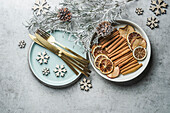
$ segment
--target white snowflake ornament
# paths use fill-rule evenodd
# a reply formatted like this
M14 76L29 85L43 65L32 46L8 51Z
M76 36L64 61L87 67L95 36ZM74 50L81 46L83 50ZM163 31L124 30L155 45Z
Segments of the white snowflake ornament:
M48 62L49 57L50 58L47 54L46 52L42 52L42 53L39 52L37 57L36 60L41 64L45 63L46 65Z
M23 40L21 41L20 41L18 46L21 48L25 48L26 44L24 40Z
M89 91L90 87L91 89L92 87L91 81L86 79L85 77L80 83L80 86L81 90Z
M147 18L147 26L148 26L152 29L153 29L159 26L159 24L158 26L159 20L158 19L154 17L149 17L151 18Z
M142 15L144 11L142 8L136 8L136 11L135 11L138 15Z
M155 13L156 16L163 14L167 13L166 12L166 10L162 8L167 8L168 4L167 4L162 0L151 0L151 3L150 10Z
M50 70L48 68L44 68L42 71L43 75L48 76L49 73L50 75Z
M55 67L54 72L58 78L59 76L64 77L67 71L65 68L65 66L63 65L59 66L61 65L56 65L56 69Z
M47 4L46 0L43 0L39 1L41 0L36 0L36 1L32 9L33 9L33 10L37 15L38 16L42 14L46 14L50 8L49 4Z

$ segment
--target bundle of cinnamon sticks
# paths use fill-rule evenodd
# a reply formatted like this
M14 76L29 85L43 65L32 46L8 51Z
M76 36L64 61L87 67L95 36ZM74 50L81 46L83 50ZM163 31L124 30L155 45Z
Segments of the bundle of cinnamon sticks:
M125 75L126 74L133 72L140 68L142 65L143 64L139 64L137 60L134 58L131 50L128 45L126 38L122 37L117 29L113 29L115 30L110 34L112 35L106 36L108 37L102 39L101 41L100 39L100 45L102 45L102 49L105 49L107 52L107 56L112 60L116 67L117 65L120 69L121 74Z

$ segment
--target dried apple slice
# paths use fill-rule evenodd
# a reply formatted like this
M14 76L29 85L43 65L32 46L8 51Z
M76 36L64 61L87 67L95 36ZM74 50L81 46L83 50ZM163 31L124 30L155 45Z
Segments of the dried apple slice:
M131 45L131 49L133 50L140 45L140 43L144 40L142 38L138 38L134 40Z
M140 46L144 47L146 50L147 44L145 39L144 38L140 44Z
M146 48L147 44L145 39L140 37L141 38L137 38L132 42L131 47L131 48L133 51L136 47L141 46L144 48Z
M111 78L112 79L118 77L120 74L120 70L118 66L114 68L113 72L107 75L107 77Z
M135 31L135 30L132 26L128 25L125 26L120 28L119 27L120 36L124 37L125 38L126 38L128 34Z

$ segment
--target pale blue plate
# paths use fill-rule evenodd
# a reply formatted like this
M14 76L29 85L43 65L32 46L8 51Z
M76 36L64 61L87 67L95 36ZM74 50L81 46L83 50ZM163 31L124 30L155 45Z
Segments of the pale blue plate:
M36 78L42 82L43 83L49 86L56 87L65 87L70 85L76 81L80 77L81 73L80 72L78 76L74 74L74 72L67 66L63 60L59 58L59 57L48 50L40 46L35 43L32 43L32 44L29 51L29 64L32 71ZM62 31L55 31L55 32L51 34L55 37L56 41L57 41L63 45L64 45L77 53L85 58L86 58L86 54L84 52L83 54L84 50L82 47L76 45L73 49L74 42L73 41L69 41L75 39L75 37L73 36L70 37L70 40L68 40L69 36L69 33L67 33L67 34ZM47 64L44 64L40 65L36 58L39 52L43 52L46 51L47 55L50 56L50 57ZM64 65L67 71L67 72L64 77L56 77L55 73L52 71L55 69L56 65ZM42 73L42 71L45 67L50 69L50 73L48 76L44 76Z

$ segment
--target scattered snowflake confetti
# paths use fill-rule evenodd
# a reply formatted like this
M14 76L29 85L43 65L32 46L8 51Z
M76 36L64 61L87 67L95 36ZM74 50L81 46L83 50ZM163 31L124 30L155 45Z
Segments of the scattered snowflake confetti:
M50 58L47 54L46 52L42 52L42 53L39 52L37 57L36 60L41 64L45 63L46 65L48 62L49 57Z
M151 3L150 10L155 13L156 16L163 14L167 13L166 12L166 10L162 8L167 8L168 4L167 4L162 0L151 0Z
M21 48L25 48L26 44L24 40L23 40L21 41L20 41L18 46Z
M58 78L59 76L64 77L67 71L65 68L65 66L63 65L59 66L61 65L56 65L56 69L55 67L54 72Z
M147 26L148 26L152 29L153 29L159 26L158 24L159 20L158 19L154 17L149 17L151 18L147 18Z
M81 90L89 91L90 87L91 89L92 87L91 81L86 79L85 77L80 83L80 86Z
M50 74L50 70L48 68L44 68L42 71L43 75L49 76L47 75Z
M50 8L49 4L47 4L46 0L43 0L39 1L41 0L36 0L36 1L32 9L33 9L33 10L37 15L38 16L42 14L46 14Z
M136 8L136 11L135 11L138 15L142 15L144 11L142 8Z

